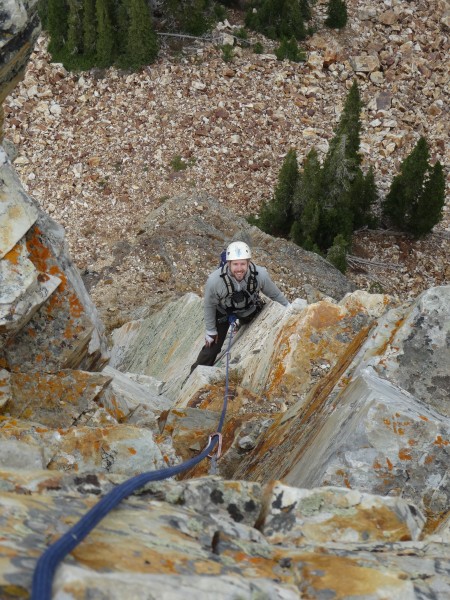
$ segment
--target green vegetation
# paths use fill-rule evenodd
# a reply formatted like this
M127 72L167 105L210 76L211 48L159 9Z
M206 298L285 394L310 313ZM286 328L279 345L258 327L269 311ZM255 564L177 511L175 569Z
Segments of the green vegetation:
M292 202L298 179L298 167L296 149L290 149L285 158L278 177L278 181L273 198L268 202L263 205L257 219L253 218L248 219L254 224L267 233L278 236L288 236L292 223Z
M186 160L179 155L175 155L172 159L170 163L170 165L173 171L177 172L185 170L189 167L195 164L196 160L193 158L188 159L190 160Z
M291 39L283 38L280 44L276 50L275 49L275 54L278 60L288 59L294 62L298 62L306 60L306 55L304 51L300 49L295 38L291 37Z
M327 18L325 22L325 25L330 28L334 28L339 29L345 27L348 19L347 8L345 0L329 0L327 7Z
M232 61L233 57L233 46L229 44L224 44L226 45L221 46L222 54L222 59L227 63Z
M432 229L442 218L442 212L445 201L445 177L442 166L438 160L433 167L429 162L429 149L425 138L421 137L413 150L400 166L400 173L393 179L389 192L382 204L384 217L396 227L411 234L415 237L421 237L429 233Z
M158 52L158 43L148 2L144 0L39 0L39 13L44 27L50 34L49 50L53 61L62 62L68 70L81 70L93 67L108 67L112 65L127 69L137 69L154 61Z
M307 34L304 22L310 18L310 10L308 0L272 0L254 0L249 6L246 13L245 22L248 27L263 34L272 39L282 40L283 38L301 40L305 39Z
M355 230L365 227L374 228L379 223L373 211L380 201L372 166L365 174L361 168L361 157L359 153L361 124L360 117L362 106L359 90L355 79L348 94L337 126L322 165L314 148L306 155L302 172L298 169L296 151L291 149L283 162L273 198L262 206L259 215L247 218L250 222L269 234L288 238L307 250L316 252L325 257L343 273L346 269L346 256L351 247L352 235ZM424 236L441 220L445 197L445 176L439 160L433 167L429 163L428 145L422 137L414 149L401 165L399 174L394 179L389 192L382 204L383 216L389 223L416 237Z

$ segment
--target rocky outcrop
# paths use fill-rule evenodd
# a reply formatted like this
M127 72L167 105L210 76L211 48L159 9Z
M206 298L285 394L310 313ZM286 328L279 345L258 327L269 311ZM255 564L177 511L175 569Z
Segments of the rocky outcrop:
M3 138L3 101L16 85L19 80L23 78L27 63L41 29L37 11L38 0L24 0L19 2L15 0L5 0L0 10L0 143Z

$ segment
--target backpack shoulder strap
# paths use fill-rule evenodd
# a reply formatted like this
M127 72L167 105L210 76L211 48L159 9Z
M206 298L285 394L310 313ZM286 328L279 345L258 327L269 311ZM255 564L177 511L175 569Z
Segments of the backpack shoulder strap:
M227 271L227 264L225 263L222 267L220 276L223 280L225 283L227 290L227 296L228 296L232 295L235 290L231 279Z
M250 261L249 267L250 275L248 279L247 286L247 291L251 294L255 293L258 284L257 279L258 272L254 263Z

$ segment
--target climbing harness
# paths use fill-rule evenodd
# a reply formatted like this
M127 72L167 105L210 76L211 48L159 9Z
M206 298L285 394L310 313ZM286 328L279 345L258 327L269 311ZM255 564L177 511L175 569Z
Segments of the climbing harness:
M241 310L247 310L255 301L254 295L257 291L257 284L258 286L257 277L258 273L255 264L251 262L249 264L249 276L247 282L247 290L236 290L227 268L227 264L223 265L220 276L223 280L227 289L227 297L231 297L231 306L228 310L229 314L238 309Z
M197 456L178 465L154 471L146 472L132 477L109 492L57 541L45 550L37 562L32 583L31 600L51 600L52 594L52 583L54 575L59 563L90 533L103 518L123 500L139 488L150 482L159 481L172 477L190 469L207 457L211 459L211 472L216 472L217 460L221 457L222 443L222 430L226 415L229 393L229 365L230 351L236 317L232 314L229 319L231 325L227 353L225 387L224 399L217 431L209 436L207 445ZM217 444L217 451L212 453Z

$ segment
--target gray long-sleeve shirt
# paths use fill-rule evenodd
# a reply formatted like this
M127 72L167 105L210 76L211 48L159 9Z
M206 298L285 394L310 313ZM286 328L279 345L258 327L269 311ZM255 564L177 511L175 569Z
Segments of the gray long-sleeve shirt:
M232 307L231 297L228 289L223 277L221 277L222 269L219 268L210 274L206 283L204 298L204 310L206 331L208 335L217 335L216 322L216 311L226 314L228 308ZM256 278L257 285L254 296L260 291L269 298L285 306L289 306L289 302L283 294L271 279L266 268L255 265L257 273ZM231 280L236 291L243 290L247 290L247 286L250 275L250 270L249 268L243 281L239 282L227 272ZM247 309L234 311L237 317L244 317L252 313L252 307Z

